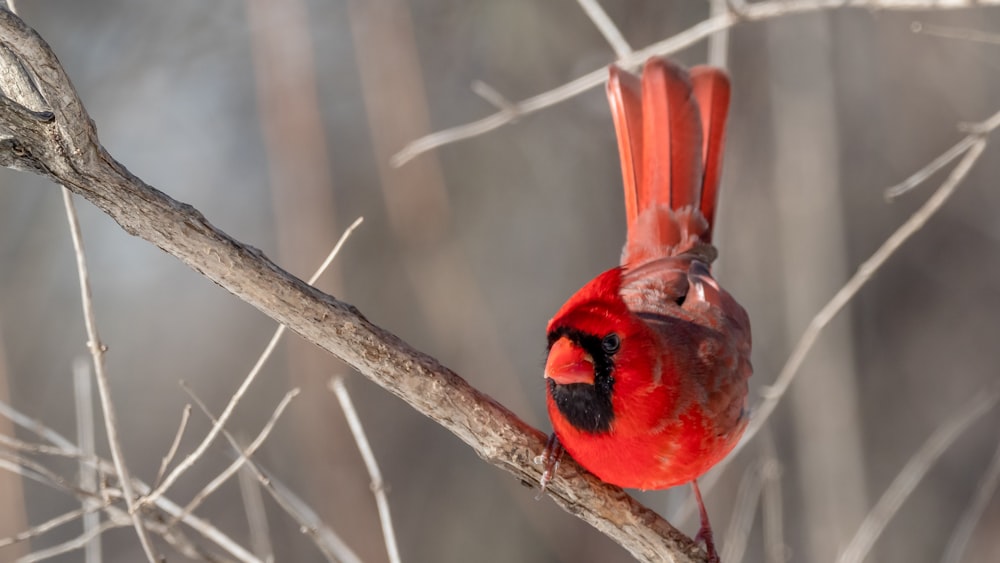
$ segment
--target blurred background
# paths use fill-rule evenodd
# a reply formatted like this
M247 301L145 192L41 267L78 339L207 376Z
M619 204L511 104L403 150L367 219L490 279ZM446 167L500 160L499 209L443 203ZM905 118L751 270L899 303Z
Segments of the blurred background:
M484 117L496 110L469 88L480 79L513 101L535 95L613 62L612 51L574 0L346 0L172 0L20 0L20 15L52 45L82 97L109 152L146 182L202 211L217 226L306 279L355 217L366 218L318 285L440 361L547 433L542 376L546 320L589 278L617 263L625 229L618 154L602 87L489 133L430 152L395 170L390 156L420 135ZM718 276L751 314L755 339L751 402L772 382L810 319L870 254L925 201L947 172L890 204L882 194L962 139L957 123L983 120L1000 109L1000 45L912 31L954 28L1000 34L1000 8L916 13L843 9L738 24L729 33L728 62L734 89L718 231ZM825 331L766 428L734 458L706 499L718 539L724 546L741 488L767 490L769 544L756 507L742 561L831 561L842 550L888 485L929 436L998 379L1000 324L1000 142L994 141L948 204L897 252ZM402 558L407 561L628 561L630 555L596 531L478 458L459 440L326 354L290 334L227 426L248 442L291 387L303 388L255 459L313 507L365 562L387 560L367 474L327 380L344 374L385 476ZM86 202L78 201L95 299L127 460L134 475L152 481L190 400L177 383L183 379L218 414L267 343L275 323L156 248L127 234ZM67 436L75 436L72 363L87 351L74 260L59 189L40 177L4 170L0 172L0 397ZM982 417L935 463L878 540L871 561L938 561L998 446L1000 411ZM634 49L671 36L709 17L707 1L605 0L602 4ZM78 507L74 497L0 472L0 539ZM276 561L320 561L316 547L269 498L264 498L270 541ZM197 511L248 549L251 543L244 502L234 478ZM991 497L967 548L964 561L1000 561L1000 497ZM222 439L167 494L183 505L233 459ZM689 535L698 529L694 518L675 518L689 492L685 489L638 495ZM105 561L142 561L134 530L120 527L101 536ZM3 562L72 539L82 532L76 521L29 541L0 549ZM196 408L180 449L186 455L210 427ZM673 56L689 66L707 60L703 41ZM75 480L74 462L41 456L46 465ZM0 432L33 441L35 437L0 420ZM157 539L170 561L188 560ZM80 551L53 560L82 561Z

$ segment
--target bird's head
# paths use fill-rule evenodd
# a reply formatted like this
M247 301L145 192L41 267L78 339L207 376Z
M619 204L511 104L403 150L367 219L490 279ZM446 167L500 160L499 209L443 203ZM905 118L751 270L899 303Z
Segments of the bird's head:
M616 406L654 375L658 363L647 326L626 307L619 294L621 270L617 268L598 276L568 301L550 322L548 328L548 351L544 374L551 403L568 423L577 430L589 433L603 433L611 430L616 418Z

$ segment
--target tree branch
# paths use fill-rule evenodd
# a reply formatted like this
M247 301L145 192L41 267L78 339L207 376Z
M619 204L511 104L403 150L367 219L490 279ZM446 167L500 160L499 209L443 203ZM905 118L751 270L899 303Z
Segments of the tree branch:
M714 9L710 17L672 36L635 50L631 50L624 56L618 53L618 59L610 62L627 69L635 69L649 57L672 54L743 22L762 21L784 16L843 8L863 8L871 11L890 10L945 10L1000 5L1000 0L768 0L751 3L740 0L728 0L729 10L716 13ZM481 135L510 123L523 116L566 101L605 83L607 76L606 65L552 89L511 104L497 112L475 121L433 132L410 142L391 158L392 166L400 167L419 155L442 146Z
M356 308L323 293L281 269L258 250L236 240L213 226L192 206L174 200L133 175L101 146L94 126L58 60L41 37L14 14L0 8L0 43L12 53L16 68L9 57L0 57L0 165L39 173L77 193L109 215L127 232L154 244L309 341L325 349L458 436L487 461L511 473L526 484L537 484L542 469L531 462L544 448L545 436L430 356L416 350L391 333L370 323ZM547 491L559 505L602 531L641 560L700 561L705 557L698 547L654 512L640 504L619 488L603 483L568 459ZM10 98L17 88L35 89L47 108L25 108Z

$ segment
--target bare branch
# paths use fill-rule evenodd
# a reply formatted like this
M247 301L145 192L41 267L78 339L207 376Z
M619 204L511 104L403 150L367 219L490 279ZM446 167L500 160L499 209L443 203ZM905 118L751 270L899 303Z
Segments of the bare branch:
M968 135L952 147L933 160L921 169L902 182L886 189L884 193L886 200L890 201L894 199L927 181L927 179L939 170L967 152L972 145L981 137L977 135Z
M44 445L30 444L0 434L0 443L19 449L72 457L82 457L82 452L68 440L39 421L21 413L4 401L0 400L0 415L6 418L15 424L33 433L57 447L51 449Z
M269 475L252 460L248 460L244 467L248 467L254 474L259 482L272 497L299 525L302 532L310 537L328 561L338 561L342 563L360 563L360 559L334 531L328 528L314 511L277 479ZM196 394L188 390L189 394L202 411L214 424L218 424L218 420ZM222 433L238 456L242 454L244 449L230 432L223 427Z
M32 563L52 558L81 548L97 538L106 531L114 528L123 527L129 525L112 521L106 521L99 526L91 530L87 531L73 539L49 548L31 553L18 560L18 563Z
M280 402L258 435L245 450L240 450L240 456L197 494L184 508L180 515L175 516L170 525L174 525L178 521L191 513L214 492L242 467L263 443L270 434L277 421L288 405L301 391L297 388L288 392ZM184 389L190 392L186 385ZM221 426L221 421L216 423Z
M707 63L712 66L723 68L728 67L729 28L718 31L708 37L708 48ZM733 0L709 0L710 6L710 15L713 17L721 15L730 11L733 7L728 3Z
M12 461L4 458L4 456L0 455L0 469L3 469L11 473L37 482L49 486L54 486L44 476L37 473L20 465L16 461Z
M311 285L316 283L322 275L329 267L351 235L364 221L363 217L358 217L343 233L324 261L309 279L307 283Z
M743 21L758 21L788 15L849 7L873 10L941 10L1000 4L1000 0L953 0L946 2L939 0L771 0L753 3L738 2L738 7L713 16L669 38L650 45L619 59L616 63L624 68L633 68L649 57L672 54ZM607 77L607 69L602 67L556 88L513 104L511 110L499 112L469 123L435 132L410 142L391 159L392 165L398 167L421 154L441 146L483 134L513 121L514 117L532 113L565 101L604 83Z
M974 143L1000 126L1000 110L982 122L971 124L960 124L960 128L969 132L967 136L905 180L898 184L885 189L885 196L887 200L891 200L903 194L924 182L937 171L966 152Z
M325 294L281 269L256 249L243 244L214 227L195 208L172 199L135 177L100 146L93 126L56 57L42 39L14 15L0 9L0 42L9 48L29 72L54 117L51 122L19 120L0 110L0 127L6 127L19 150L0 146L0 164L42 173L91 201L129 232L151 242L306 339L323 348L458 436L484 459L509 472L523 482L537 484L542 470L530 462L544 449L545 435L478 390L433 358L412 348L399 338L366 320L356 308ZM671 557L680 563L704 558L703 551L656 513L641 505L618 487L605 484L568 459L547 490L555 502L620 543L638 559L649 560Z
M864 520L851 541L838 558L838 563L859 563L864 560L876 540L903 503L909 496L932 465L957 438L974 422L993 408L1000 396L1000 391L994 388L986 392L980 393L971 401L957 410L955 414L939 427L935 431L905 465Z
M915 233L937 212L967 175L986 147L986 139L980 138L971 147L946 180L931 197L878 248L875 253L859 266L858 270L810 322L797 343L774 383L762 391L763 399L756 408L746 432L736 450L738 450L759 431L788 389L811 348L824 328L867 282L898 248Z
M373 452L365 434L362 424L341 376L336 376L330 382L330 388L335 394L346 418L353 437L358 447L371 480L370 486L375 497L384 539L388 556L391 563L397 563L401 561L393 528L388 500L382 476Z
M161 482L167 468L176 455L185 430L189 421L192 408L190 404L187 404L182 411L181 419L176 433L167 453L163 458L154 483L154 487L158 487Z
M512 104L509 100L493 87L480 80L474 80L471 86L472 91L489 103L503 112L508 112L512 114L516 112Z
M605 38L619 59L627 57L632 53L632 49L620 31L607 14L597 0L578 0L578 2L586 14Z
M302 498L297 495L287 486L264 469L251 462L251 466L255 468L260 481L276 502L297 522L301 525L301 532L311 537L319 549L329 561L344 563L361 563L361 559L356 555L339 535L322 521L320 517Z
M98 505L85 508L81 508L70 511L8 538L0 538L0 547L4 547L40 536L48 531L75 520L89 513L100 510L104 507Z
M111 463L101 459L88 459L83 456L78 447L60 434L40 422L21 413L4 401L0 401L0 414L20 426L40 436L65 452L63 455L80 459L92 464L105 473L114 474L114 468ZM247 563L259 563L259 560L241 546L208 522L190 514L182 521L240 561ZM0 457L0 467L20 474L46 485L59 486L50 482L44 477L15 463L8 462ZM182 508L164 496L154 503L168 515L174 516L181 513ZM140 494L148 493L150 487L138 479L134 479L135 488ZM105 511L111 515L113 507L108 506Z
M97 496L95 492L82 489L38 462L12 452L0 450L0 460L4 460L13 465L28 470L23 472L16 469L12 470L38 482L82 498L96 498Z
M82 461L85 460L89 467L93 467L96 463L96 456L85 456L80 452L71 452L58 447L51 446L44 444L30 443L6 435L0 434L0 444L14 450L25 452L77 459Z
M141 502L146 503L153 501L161 495L188 469L205 453L235 410L236 407L273 353L285 332L287 327L283 323L276 330L255 364L238 389L231 397L219 420L195 450L184 459L164 480L158 487ZM309 281L310 285L316 282L331 264L352 232L363 222L363 218L359 216L344 232L331 251ZM297 279L282 271L282 273L300 283ZM257 253L256 249L247 249ZM205 222L213 231L215 229Z
M119 477L127 505L138 537L148 560L153 563L158 560L138 510L129 472L126 465L119 435L116 413L111 399L110 384L105 368L104 353L106 349L98 334L89 281L89 275L83 245L81 230L70 190L63 188L62 192L76 258L85 323L88 336L87 344L92 356L104 418L106 434L116 471Z

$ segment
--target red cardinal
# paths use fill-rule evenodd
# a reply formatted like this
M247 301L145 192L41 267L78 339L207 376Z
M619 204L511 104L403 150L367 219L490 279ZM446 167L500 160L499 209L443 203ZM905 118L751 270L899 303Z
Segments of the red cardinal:
M627 488L660 489L691 482L701 503L695 480L729 453L742 435L748 419L746 400L750 374L751 333L747 312L711 277L710 264L717 254L711 242L730 89L727 75L715 68L695 67L690 72L664 59L654 57L646 62L641 79L612 66L607 90L615 124L623 173L628 232L620 265L599 275L571 297L548 324L548 355L545 370L548 412L558 441L575 460L604 481ZM716 557L703 506L701 532L711 559Z

